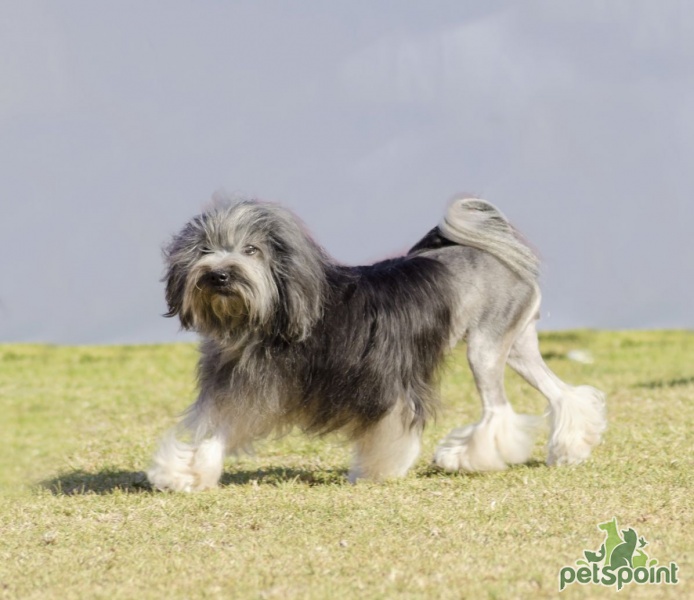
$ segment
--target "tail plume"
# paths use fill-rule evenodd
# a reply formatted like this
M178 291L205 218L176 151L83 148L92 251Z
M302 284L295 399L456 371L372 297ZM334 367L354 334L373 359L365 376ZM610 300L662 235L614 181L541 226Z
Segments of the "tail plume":
M523 240L506 218L497 208L485 200L474 198L456 198L450 203L446 213L438 228L441 236L458 244L474 247L491 254L508 266L522 278L529 281L535 282L539 276L539 259Z

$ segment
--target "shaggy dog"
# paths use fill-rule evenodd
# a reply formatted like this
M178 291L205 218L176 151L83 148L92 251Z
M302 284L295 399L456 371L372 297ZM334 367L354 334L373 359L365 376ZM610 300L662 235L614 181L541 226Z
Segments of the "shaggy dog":
M539 351L535 326L540 302L537 258L496 207L478 198L455 198L440 224L425 235L405 256L368 266L350 267L337 264L308 236L296 218L282 207L253 201L228 202L191 219L165 250L168 269L165 281L169 317L178 316L183 327L197 331L202 337L198 370L199 394L175 432L164 438L147 473L150 483L158 489L188 491L213 488L221 477L225 455L249 448L254 440L297 427L312 435L339 431L355 443L349 479L379 479L405 475L418 456L422 430L437 408L437 374L448 351L460 340L466 340L468 359L484 409L479 423L451 431L435 451L434 463L447 471L493 471L528 460L540 418L514 413L504 391L504 369L507 364L548 399L550 423L548 464L573 464L583 461L600 441L605 425L603 393L589 386L571 387L559 379L545 364Z

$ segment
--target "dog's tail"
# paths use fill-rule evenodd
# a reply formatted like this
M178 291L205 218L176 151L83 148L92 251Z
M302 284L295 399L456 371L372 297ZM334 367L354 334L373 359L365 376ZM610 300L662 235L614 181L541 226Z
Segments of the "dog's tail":
M464 197L454 199L449 205L446 213L438 227L441 236L457 244L474 247L491 254L504 263L522 278L535 283L539 276L539 259L506 218L495 206L482 199Z

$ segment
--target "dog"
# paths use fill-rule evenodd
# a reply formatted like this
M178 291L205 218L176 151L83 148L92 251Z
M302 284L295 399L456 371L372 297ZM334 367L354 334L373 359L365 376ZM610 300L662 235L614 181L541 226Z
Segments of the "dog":
M349 480L381 480L405 475L418 457L423 429L437 411L439 371L449 350L462 340L467 342L467 356L482 403L481 421L452 431L435 450L434 463L446 471L492 471L528 461L542 418L514 413L504 391L504 371L507 364L548 399L550 428L547 464L554 465L582 463L601 439L606 424L604 395L593 386L568 386L547 367L539 351L536 329L540 302L538 258L498 209L480 198L454 198L439 225L428 232L405 256L355 268L338 264L316 244L293 214L278 205L249 200L220 203L188 222L165 249L167 317L178 317L183 328L198 332L202 338L198 368L199 395L177 427L162 440L147 474L154 489L192 492L217 486L226 455L250 449L254 440L298 428L316 436L338 431L355 444Z

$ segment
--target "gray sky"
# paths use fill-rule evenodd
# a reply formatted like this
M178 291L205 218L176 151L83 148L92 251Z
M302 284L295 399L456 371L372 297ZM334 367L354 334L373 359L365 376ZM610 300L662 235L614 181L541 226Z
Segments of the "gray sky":
M685 0L409 1L122 1L117 2L0 0L0 341L43 341L59 343L146 342L185 339L175 321L164 319L161 246L220 189L283 203L300 216L321 244L342 263L365 263L403 251L438 221L449 197L466 190L495 202L528 237L544 259L542 328L592 327L603 328L694 327L694 3Z

